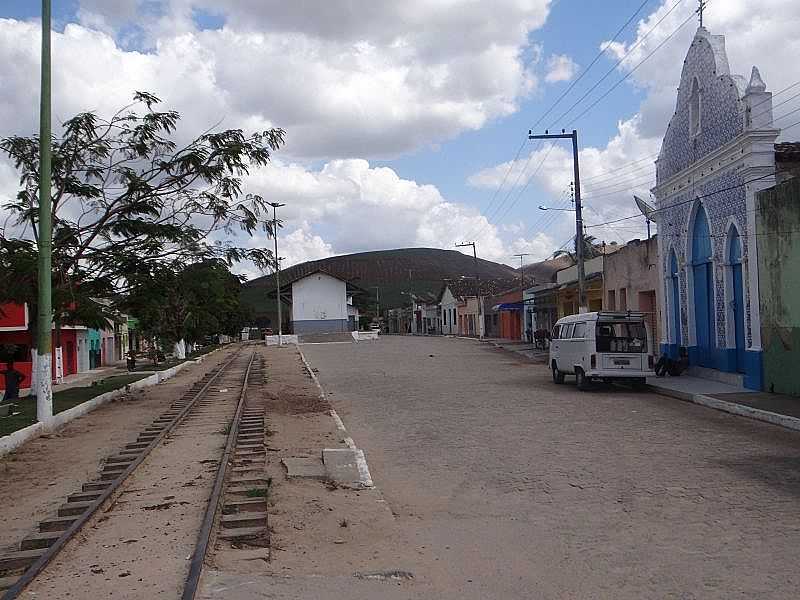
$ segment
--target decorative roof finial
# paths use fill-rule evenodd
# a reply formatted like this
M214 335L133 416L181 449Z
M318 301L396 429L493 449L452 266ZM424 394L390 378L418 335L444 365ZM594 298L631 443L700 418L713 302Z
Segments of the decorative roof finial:
M699 0L699 6L696 12L699 14L699 22L701 29L704 25L703 20L704 11L708 0Z
M756 66L753 66L749 83L746 90L746 93L761 92L766 92L766 85L761 77L759 70Z

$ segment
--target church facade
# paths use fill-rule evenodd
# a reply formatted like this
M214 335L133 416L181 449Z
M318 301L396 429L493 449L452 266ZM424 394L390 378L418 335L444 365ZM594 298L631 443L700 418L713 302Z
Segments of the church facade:
M662 352L676 358L684 347L692 367L711 370L706 375L740 384L752 389L761 389L763 377L756 228L756 193L775 185L775 141L780 132L773 127L772 97L755 66L747 80L730 72L723 36L713 35L702 26L697 31L683 65L675 112L666 131L656 166L656 185L652 191L656 200L659 248L659 276L665 300L660 331Z

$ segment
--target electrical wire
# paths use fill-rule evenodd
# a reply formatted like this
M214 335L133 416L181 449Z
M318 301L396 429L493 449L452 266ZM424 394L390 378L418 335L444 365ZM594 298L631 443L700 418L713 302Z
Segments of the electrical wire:
M555 120L558 122L562 121L565 117L594 91L608 76L612 74L639 45L658 27L684 0L677 0L667 12L634 44L626 52L603 76L572 105ZM690 18L693 18L694 12ZM573 118L573 122L577 120Z

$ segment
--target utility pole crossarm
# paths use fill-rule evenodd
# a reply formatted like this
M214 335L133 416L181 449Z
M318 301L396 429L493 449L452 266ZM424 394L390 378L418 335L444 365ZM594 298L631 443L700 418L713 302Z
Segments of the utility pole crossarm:
M480 281L476 248L476 241L471 242L465 242L460 244L456 243L455 247L472 247L475 266L476 293L478 316L478 328L479 338L483 340L484 334L484 325L482 313L482 302L480 288Z
M524 289L524 266L523 261L524 257L529 256L530 256L530 253L519 253L521 254L516 254L512 256L517 257L520 259L520 269L521 281L521 285Z

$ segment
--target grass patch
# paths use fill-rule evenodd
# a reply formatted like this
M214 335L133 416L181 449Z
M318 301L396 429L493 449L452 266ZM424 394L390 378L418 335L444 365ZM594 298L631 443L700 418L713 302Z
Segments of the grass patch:
M148 376L143 374L127 374L107 378L96 382L94 385L70 388L55 392L53 400L54 406L54 415L79 405L100 395L123 387ZM16 415L0 418L0 436L4 436L36 423L36 402L30 396L14 401Z
M262 488L253 488L246 491L245 495L249 498L265 498L268 496L270 487L272 482L272 478L267 478L267 486Z

